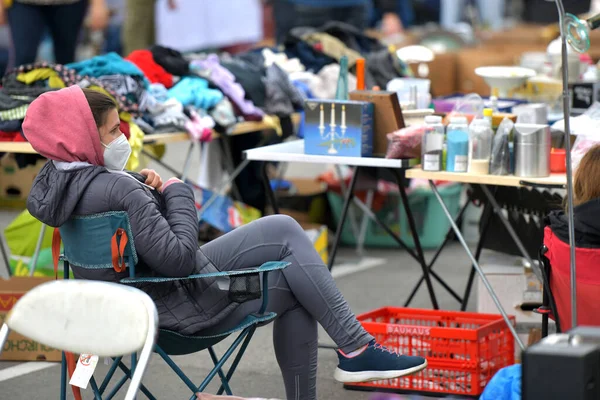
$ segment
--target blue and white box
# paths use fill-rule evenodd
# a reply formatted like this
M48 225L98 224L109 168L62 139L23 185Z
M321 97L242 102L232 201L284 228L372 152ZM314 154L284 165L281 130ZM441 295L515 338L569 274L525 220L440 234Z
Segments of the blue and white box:
M374 105L368 102L339 100L306 100L304 109L305 113L304 138L305 154L354 157L367 157L372 156L373 148L373 115Z

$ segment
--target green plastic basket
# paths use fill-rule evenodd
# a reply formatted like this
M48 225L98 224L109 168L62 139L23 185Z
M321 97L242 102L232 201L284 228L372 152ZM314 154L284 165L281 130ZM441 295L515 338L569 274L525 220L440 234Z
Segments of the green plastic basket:
M435 196L431 190L426 188L417 188L408 194L410 207L413 214L422 249L434 249L442 244L449 229L450 224ZM414 248L414 242L405 212L402 206L399 193L390 193L381 209L376 212L379 218L389 226L410 248ZM364 243L365 247L391 248L399 246L394 239L373 221L369 219L366 231ZM459 213L462 184L450 184L437 187L441 196L453 217ZM335 192L327 192L328 198L336 225L338 223L343 205L343 198ZM355 246L357 241L353 233L350 218L348 214L341 236L341 244ZM360 209L353 205L357 228L361 226L363 214Z

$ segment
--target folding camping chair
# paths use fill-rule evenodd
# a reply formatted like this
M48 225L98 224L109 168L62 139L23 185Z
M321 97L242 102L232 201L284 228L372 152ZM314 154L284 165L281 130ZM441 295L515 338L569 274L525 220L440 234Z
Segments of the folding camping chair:
M62 280L42 284L34 288L23 296L13 307L0 330L0 353L11 330L51 347L77 353L93 354L104 357L114 357L141 351L140 358L125 398L127 400L133 400L140 385L144 371L151 355L158 327L158 317L156 307L149 296L142 291L122 285L104 282L82 281L66 281Z
M546 226L544 230L544 244L540 252L540 261L543 265L544 294L543 305L537 310L543 314L542 327L542 337L548 334L548 317L555 319L558 332L568 331L572 328L571 315L570 261L570 245L564 242L554 233L550 227ZM592 248L576 247L577 273L577 294L576 298L578 311L578 325L589 326L600 326L600 270L597 266L600 262L600 248Z
M152 283L198 279L221 278L229 279L229 298L238 303L262 297L262 305L257 313L248 315L239 325L232 329L215 335L184 336L176 332L160 329L154 350L160 355L192 392L190 399L195 399L195 393L203 391L217 374L222 382L218 394L226 393L232 395L229 383L257 327L276 319L276 313L265 312L268 302L268 272L285 268L290 263L282 262L268 262L257 268L233 271L191 275L185 278L152 277L144 278L135 278L135 269L138 259L127 212L109 212L89 216L74 216L59 228L59 236L55 230L53 249L55 254L59 254L61 238L64 248L62 259L64 263L64 278L68 279L71 266L86 269L113 269L118 272L129 271L129 277L120 281L127 284ZM194 384L169 356L195 353L207 349L215 366L199 386ZM101 399L117 369L121 369L125 375L104 399L111 399L136 369L136 355L132 354L131 370L124 365L120 358L116 358L100 386L92 385L96 399ZM216 355L213 346L237 331L239 335L220 359ZM231 357L239 346L239 350L226 374L223 366ZM151 400L156 398L142 385L140 389ZM63 383L66 379L65 359L63 357ZM67 392L63 385L61 395L64 400ZM55 270L59 262L56 256Z

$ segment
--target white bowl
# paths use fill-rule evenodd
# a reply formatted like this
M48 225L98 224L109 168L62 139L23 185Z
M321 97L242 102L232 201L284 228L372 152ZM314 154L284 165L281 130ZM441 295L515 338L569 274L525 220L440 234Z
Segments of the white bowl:
M480 67L475 69L476 75L481 76L492 89L498 89L500 98L504 98L508 97L509 91L522 85L530 78L536 76L536 72L532 69L520 67L498 66L491 66L487 67Z

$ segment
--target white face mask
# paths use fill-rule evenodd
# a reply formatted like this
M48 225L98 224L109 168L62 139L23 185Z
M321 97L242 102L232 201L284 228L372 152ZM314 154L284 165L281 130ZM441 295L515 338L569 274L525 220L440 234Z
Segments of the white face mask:
M106 149L104 152L104 164L107 169L115 171L122 171L124 168L130 156L132 151L125 135L122 134L106 146L103 142L102 144Z

